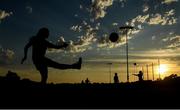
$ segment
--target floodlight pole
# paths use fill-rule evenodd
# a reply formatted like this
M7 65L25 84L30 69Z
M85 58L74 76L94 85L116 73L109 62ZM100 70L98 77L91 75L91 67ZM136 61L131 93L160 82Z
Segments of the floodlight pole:
M148 64L146 65L147 71L147 80L149 80L149 68L148 70L149 65Z
M152 70L153 80L154 82L154 63L152 63Z
M127 82L129 82L129 63L128 50L128 31L129 29L133 29L135 27L129 26L125 26L118 28L121 30L125 30L126 36L126 52L127 66Z
M110 82L108 83L111 83L111 69L112 63L107 63L109 66L109 80Z
M127 32L128 32L126 28L126 53L127 65L127 82L129 82L129 63L128 50L128 37Z
M161 70L160 65L160 59L158 57L158 61L159 71L159 79L161 79L161 75L160 68Z

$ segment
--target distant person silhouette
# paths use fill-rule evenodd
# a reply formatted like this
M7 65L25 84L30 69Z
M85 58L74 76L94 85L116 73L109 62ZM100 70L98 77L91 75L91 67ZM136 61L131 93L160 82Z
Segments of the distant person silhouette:
M45 55L47 48L51 48L60 49L65 48L69 45L66 43L61 44L63 45L55 45L51 43L46 40L48 38L49 34L49 30L46 28L41 28L38 32L36 36L31 37L29 41L24 48L24 57L21 62L21 65L27 59L27 55L28 49L29 48L32 46L32 59L35 66L38 71L40 72L41 76L41 83L45 84L47 82L48 74L48 67L51 67L59 69L81 69L82 59L83 58L79 58L79 61L76 63L70 65L66 64L60 64L49 59L45 57Z
M117 73L115 73L114 79L114 83L119 83L119 79Z
M83 81L82 79L81 84L84 84L84 80Z
M139 80L139 81L143 81L143 72L141 71L139 71L139 74L134 74L132 75L138 76Z
M86 77L85 83L88 84L90 83L90 80L87 78Z

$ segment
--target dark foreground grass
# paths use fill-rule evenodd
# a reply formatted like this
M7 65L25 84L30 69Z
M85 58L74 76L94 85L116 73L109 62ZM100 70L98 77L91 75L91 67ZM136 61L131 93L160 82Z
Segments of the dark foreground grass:
M0 108L70 108L68 109L75 108L103 108L101 109L108 108L165 108L180 108L180 102L179 104L180 96L180 78L178 77L165 80L157 81L148 81L128 83L110 84L97 84L99 83L91 84L49 84L43 85L37 82L35 82L25 79L21 80L17 78L13 77L0 77Z

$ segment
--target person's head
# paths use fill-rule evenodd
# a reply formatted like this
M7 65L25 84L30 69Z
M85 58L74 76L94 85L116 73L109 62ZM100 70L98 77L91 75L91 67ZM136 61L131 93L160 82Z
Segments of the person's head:
M48 28L42 27L44 28L39 29L39 30L37 34L37 36L43 38L43 39L47 39L49 35L49 31Z
M138 71L140 72L138 73L143 75L143 72L142 71Z
M117 73L115 73L115 76L117 76Z

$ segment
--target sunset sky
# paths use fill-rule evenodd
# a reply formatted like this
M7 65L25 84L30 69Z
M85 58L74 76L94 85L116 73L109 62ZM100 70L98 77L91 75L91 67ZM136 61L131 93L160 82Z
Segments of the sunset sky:
M57 62L70 64L76 62L80 56L83 58L82 70L60 70L49 68L49 77L48 82L59 83L76 83L80 82L88 77L91 82L104 82L106 83L110 81L109 72L110 66L106 63L112 63L112 69L111 80L113 81L114 72L117 72L121 82L126 82L126 57L125 36L119 29L120 26L129 25L136 28L128 32L129 44L129 67L130 81L138 80L132 74L140 70L144 70L144 79L147 80L147 66L148 64L149 79L152 79L152 62L154 65L155 79L158 79L158 57L161 65L161 77L163 78L171 74L176 74L180 75L180 71L179 67L180 63L180 8L180 0L1 0L0 3L0 76L6 75L7 71L10 70L16 72L22 78L27 78L36 81L40 81L40 75L34 66L31 60L31 48L28 53L28 59L23 65L19 64L23 56L23 52L24 46L28 41L30 37L36 35L37 31L42 27L47 27L50 31L49 41L55 44L60 44L63 40L71 44L64 50L58 50L50 49L47 52L46 56ZM115 43L110 42L108 38L111 32L117 32L121 38ZM138 63L135 69L134 63Z

